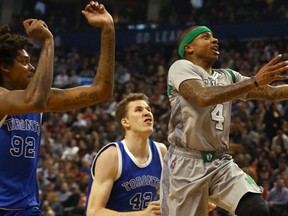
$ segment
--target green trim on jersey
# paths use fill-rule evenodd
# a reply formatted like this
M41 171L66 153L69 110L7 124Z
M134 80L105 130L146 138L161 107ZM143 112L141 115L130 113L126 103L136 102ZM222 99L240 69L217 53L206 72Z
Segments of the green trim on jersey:
M172 93L173 87L170 85L168 85L167 88L167 93L168 95L172 95Z
M227 68L226 69L226 70L231 76L233 83L237 82L236 81L236 77L234 73L233 73L231 69Z

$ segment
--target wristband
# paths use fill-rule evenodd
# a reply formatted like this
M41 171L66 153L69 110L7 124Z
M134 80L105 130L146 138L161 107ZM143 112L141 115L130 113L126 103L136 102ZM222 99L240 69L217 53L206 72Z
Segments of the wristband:
M251 79L256 87L259 87L259 85L255 77L253 76L252 75Z

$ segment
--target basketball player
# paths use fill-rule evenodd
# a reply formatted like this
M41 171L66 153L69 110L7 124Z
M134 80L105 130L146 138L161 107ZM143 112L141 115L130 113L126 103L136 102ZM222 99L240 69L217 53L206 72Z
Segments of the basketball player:
M38 156L40 145L40 136L41 112L49 112L66 111L92 105L110 99L113 91L114 73L115 36L113 20L111 16L105 9L103 5L93 1L88 4L82 12L90 24L101 29L101 45L100 58L97 73L91 86L83 86L64 90L58 89L51 89L54 56L53 43L53 37L46 24L42 20L29 19L24 22L24 26L27 33L33 38L41 42L42 48L36 71L30 62L30 57L25 48L29 44L28 39L23 36L12 34L7 26L0 29L0 80L1 84L0 91L0 116L1 120L0 135L1 142L0 161L0 216L17 215L25 215L30 216L42 214L39 208L39 198L36 174Z
M170 145L167 155L164 159L160 194L162 214L164 216L203 216L208 215L207 206L207 199L231 213L240 216L269 216L269 210L261 195L262 190L256 184L251 177L244 173L233 161L230 155L224 153L229 147L229 134L232 100L239 98L245 100L259 99L274 100L284 100L288 98L288 86L273 87L269 85L272 81L288 79L288 77L280 74L288 69L288 61L280 61L281 55L277 56L261 68L254 77L246 77L233 70L217 69L211 68L217 60L219 55L218 41L213 35L211 30L204 26L196 26L187 29L180 35L178 50L182 59L175 61L171 66L168 73L168 94L171 106L171 112L168 138Z
M153 115L149 106L147 96L141 93L132 93L119 102L116 109L116 120L121 125L124 132L124 139L121 141L110 143L105 146L99 151L92 164L91 169L93 180L92 187L89 187L88 197L87 195L88 204L86 212L88 216L97 215L108 215L145 216L160 215L160 205L157 192L159 189L162 166L162 158L166 152L166 147L163 143L159 143L151 140L149 138L153 131Z

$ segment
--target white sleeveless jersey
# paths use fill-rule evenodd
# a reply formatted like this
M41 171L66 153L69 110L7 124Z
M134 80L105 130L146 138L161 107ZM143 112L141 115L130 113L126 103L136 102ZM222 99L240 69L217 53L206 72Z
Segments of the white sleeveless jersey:
M234 83L242 81L250 78L243 76L238 72L227 69L213 69L213 73L210 75L202 68L187 60L182 59L174 62L171 66L168 73L168 87L167 91L171 107L171 111L169 125L169 132L168 139L171 144L181 147L202 151L223 151L228 149L231 115L231 109L232 101L207 107L201 107L194 103L185 99L184 97L179 94L179 86L184 80L195 79L203 81L206 86L221 86L230 85Z

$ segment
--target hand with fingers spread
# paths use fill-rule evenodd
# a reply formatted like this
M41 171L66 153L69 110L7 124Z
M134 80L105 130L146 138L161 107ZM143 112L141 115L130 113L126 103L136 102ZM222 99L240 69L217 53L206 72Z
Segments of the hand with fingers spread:
M33 38L41 42L42 44L45 40L49 39L53 39L53 36L45 22L41 20L33 19L27 19L23 21L23 25L27 34L31 36Z
M269 62L262 67L254 77L259 86L264 86L269 84L274 81L280 80L284 80L288 79L288 75L281 74L284 72L288 70L288 61L278 61L281 59L282 55L280 54L275 57Z
M96 1L92 1L88 4L87 4L84 10L82 10L82 14L86 17L87 21L93 26L95 27L99 27L102 29L107 26L115 25L114 24L113 19L111 15L107 12L103 4L100 4Z

